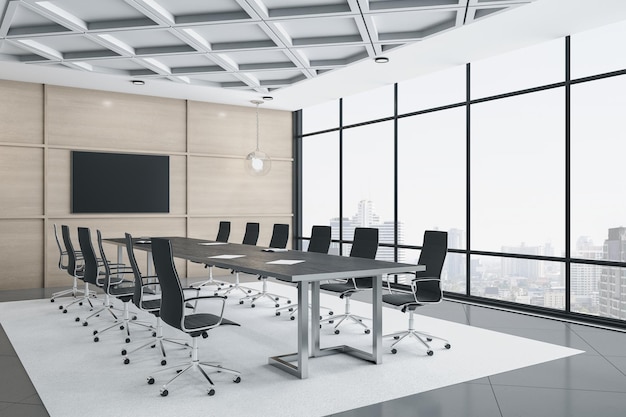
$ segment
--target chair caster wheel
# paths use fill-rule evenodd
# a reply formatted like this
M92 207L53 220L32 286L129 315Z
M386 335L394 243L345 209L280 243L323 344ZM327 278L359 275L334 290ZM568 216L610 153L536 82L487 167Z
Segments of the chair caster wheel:
M99 342L99 337L94 337L94 342Z
M88 322L86 321L81 324L86 327L87 325L88 327Z
M154 384L155 381L153 377L149 377L147 380L147 383L150 385Z
M295 320L295 318L296 317L292 316L291 315L290 320Z
M167 361L165 360L163 360L160 362L161 366L165 366L167 363Z
M426 352L428 356L433 356L434 352L431 350L429 350Z
M63 306L61 305L59 305L59 310L63 310Z
M120 328L120 330L124 330L125 327L122 325L118 328Z
M279 297L277 297L276 296L275 301L279 301Z
M287 304L291 304L291 300L287 300Z
M125 341L126 343L130 343L131 341L131 339L130 338L126 338Z
M293 312L293 308L289 308L288 310L289 312Z
M392 350L391 348L391 353L393 354L397 354L397 349L393 348Z
M93 333L94 336L98 334L98 331L96 330L94 330Z
M431 338L427 338L428 343L429 342L432 342L433 339Z
M81 306L83 305L83 302L79 302L78 305Z
M52 299L49 301L53 303L56 301L53 299Z
M210 396L213 396L215 394L215 390L212 388L210 389L209 389L207 393L209 397Z
M127 365L127 364L131 363L130 362L129 358L125 358L123 362L123 363Z
M241 382L241 378L242 377L238 376L234 378L233 381L235 383L239 383Z
M67 309L65 309L62 311L65 315L67 313Z
M251 293L251 290L246 291L249 293Z
M168 394L169 393L167 389L163 389L160 391L160 395L163 397L166 397Z
M365 329L364 332L366 334L370 334L371 330L370 332L370 329Z
M333 311L329 311L328 314L328 315L332 315L335 313Z
M78 318L77 316L75 319L76 322L79 322L80 320L79 316Z
M157 336L155 331L154 333L153 331L152 336L152 337L156 337Z
M280 316L282 314L280 312L276 312L275 314L276 316Z
M251 308L254 308L255 306L255 304L251 304Z
M329 324L333 324L334 322L334 320L329 320L328 322Z
M446 349L450 349L451 347L451 346L449 343L444 346Z
M121 355L124 356L127 354L126 348L125 350L124 348L121 352Z
M243 304L244 303L242 299L241 301L240 299L239 304Z
M394 339L397 340L399 339L399 336L393 336Z
M275 307L278 308L279 306L279 304L275 304Z
M340 332L337 328L334 332L335 334L339 334Z
M154 349L156 346L157 345L151 345L150 348Z

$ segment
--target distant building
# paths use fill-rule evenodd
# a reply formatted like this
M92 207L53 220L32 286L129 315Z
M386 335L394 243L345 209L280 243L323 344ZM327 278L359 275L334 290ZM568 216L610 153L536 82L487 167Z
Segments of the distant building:
M598 287L599 293L598 299L599 305L599 312L601 316L619 319L623 320L626 319L626 270L623 268L602 266L601 270L600 279ZM617 227L608 230L608 239L605 240L603 248L603 259L614 261L626 261L626 227Z

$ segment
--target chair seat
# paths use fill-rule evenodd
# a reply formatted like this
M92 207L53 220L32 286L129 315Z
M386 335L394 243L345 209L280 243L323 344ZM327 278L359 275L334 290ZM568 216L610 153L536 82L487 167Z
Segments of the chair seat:
M197 313L195 314L191 314L184 317L184 326L189 332L192 337L197 337L208 328L216 325L220 321L220 317L216 315L208 313ZM227 319L222 318L221 325L232 325L239 326L239 324ZM198 329L197 332L193 330Z
M322 284L320 285L320 289L337 293L342 293L348 291L354 291L355 289L353 282L350 280L345 283L339 283L341 282L336 283Z
M158 299L147 300L143 300L141 303L141 309L146 310L154 314L157 313L158 315L158 310L160 310L161 302L160 298L156 298Z
M396 306L412 305L410 309L415 309L413 308L422 305L415 301L415 297L413 293L408 294L398 293L392 294L384 294L382 298L382 302Z

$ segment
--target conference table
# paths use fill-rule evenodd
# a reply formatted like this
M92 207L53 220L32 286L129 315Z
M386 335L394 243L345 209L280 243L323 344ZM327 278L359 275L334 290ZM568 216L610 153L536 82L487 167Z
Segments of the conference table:
M170 240L174 257L185 259L190 261L209 264L249 274L280 278L297 284L297 301L299 306L311 305L311 312L306 308L299 308L297 322L297 352L269 357L268 363L301 379L309 377L309 359L340 353L347 354L375 364L382 364L382 277L386 274L420 271L425 269L424 265L409 264L292 250L274 252L259 246L217 242L209 240L180 237L163 237ZM320 348L320 285L321 281L373 276L372 305L371 352L345 345ZM147 238L134 239L133 248L149 252L148 262L151 263L151 245ZM103 241L118 245L118 260L122 262L125 245L125 239L112 238ZM311 294L309 300L309 287Z

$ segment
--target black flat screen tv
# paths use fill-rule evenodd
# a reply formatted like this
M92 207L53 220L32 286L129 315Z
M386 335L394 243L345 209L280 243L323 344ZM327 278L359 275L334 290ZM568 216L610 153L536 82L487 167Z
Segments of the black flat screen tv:
M71 213L169 213L169 156L71 151Z

